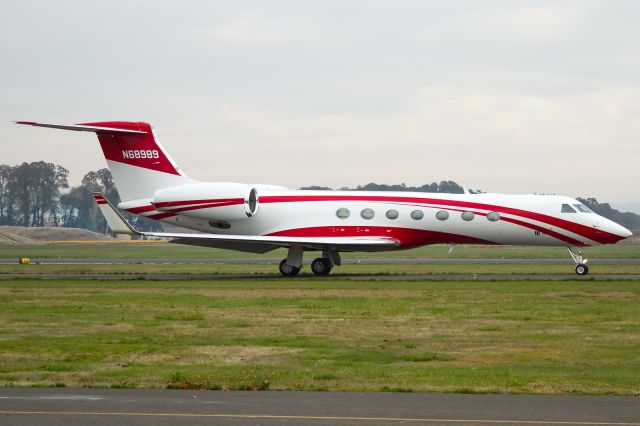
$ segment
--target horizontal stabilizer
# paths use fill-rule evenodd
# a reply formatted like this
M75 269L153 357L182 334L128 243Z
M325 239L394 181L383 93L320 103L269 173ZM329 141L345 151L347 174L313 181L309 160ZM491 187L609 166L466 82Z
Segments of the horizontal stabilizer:
M67 130L76 131L98 132L102 131L107 132L119 133L140 134L146 134L146 132L133 130L123 129L111 127L106 127L87 125L81 124L71 125L40 123L29 121L15 121L16 124L26 125Z

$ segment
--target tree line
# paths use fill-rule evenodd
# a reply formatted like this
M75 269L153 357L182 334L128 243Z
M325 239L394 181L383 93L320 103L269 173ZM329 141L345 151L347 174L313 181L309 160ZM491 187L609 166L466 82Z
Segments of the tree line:
M461 194L465 193L465 189L454 181L441 181L422 185L420 186L408 186L404 183L400 184L384 184L370 183L363 185L359 185L355 188L349 188L347 187L339 188L339 190L354 191L406 191L416 192L439 193L448 193ZM301 187L302 190L333 190L330 187L316 186ZM479 193L479 190L470 190L471 193Z
M111 173L108 169L104 168L97 171L90 171L83 177L81 185L70 188L68 182L69 170L59 165L40 161L12 166L0 164L0 225L15 226L55 226L81 228L106 234L110 231L94 200L92 192L102 192L108 200L117 205L120 201ZM146 231L162 230L162 223L126 213L124 214L138 229Z

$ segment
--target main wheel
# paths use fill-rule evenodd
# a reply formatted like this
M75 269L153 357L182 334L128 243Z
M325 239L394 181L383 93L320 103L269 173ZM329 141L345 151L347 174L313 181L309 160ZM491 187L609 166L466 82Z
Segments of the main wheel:
M286 259L284 259L280 262L279 266L279 270L282 275L286 277L291 277L296 276L300 273L300 268L289 265L286 263Z
M579 275L587 275L589 270L587 265L585 264L578 264L575 269L576 274Z
M332 266L329 260L325 258L315 258L311 264L311 268L312 272L316 275L328 275L332 268Z

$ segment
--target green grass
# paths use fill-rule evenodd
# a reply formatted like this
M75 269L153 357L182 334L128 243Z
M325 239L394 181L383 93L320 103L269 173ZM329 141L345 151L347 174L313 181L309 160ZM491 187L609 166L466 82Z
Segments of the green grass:
M157 243L93 243L89 244L61 243L27 246L18 246L0 245L0 258L17 258L23 256L35 258L82 258L121 259L125 258L140 259L239 259L253 258L280 259L285 258L285 251L281 249L261 255L216 249L155 242ZM432 258L436 259L451 258L490 258L494 259L507 258L569 258L567 250L561 247L457 246L453 252L449 254L449 247L445 245L434 245L408 250L378 253L344 253L343 258ZM599 258L640 258L640 246L628 244L616 244L618 245L589 247L582 250L586 257Z
M367 391L401 391L579 393L634 395L640 393L640 281L518 281L478 282L358 281L336 278L323 279L310 277L298 279L239 279L215 281L0 280L0 384L8 386L62 386L239 389L266 389Z

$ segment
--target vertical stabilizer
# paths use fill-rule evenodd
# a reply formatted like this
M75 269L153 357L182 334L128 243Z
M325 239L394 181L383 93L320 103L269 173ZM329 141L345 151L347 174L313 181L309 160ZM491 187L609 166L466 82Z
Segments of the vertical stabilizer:
M156 140L153 130L149 123L117 121L84 123L72 125L51 124L21 121L16 123L35 126L77 131L88 131L96 133L108 166L113 176L119 194L122 201L144 198L152 198L157 189L194 182L183 174L165 150Z

